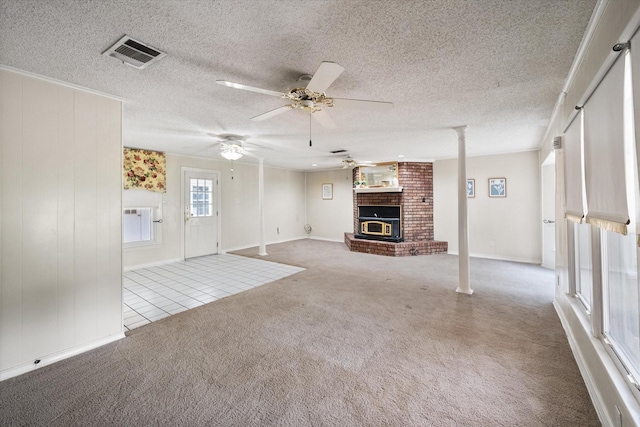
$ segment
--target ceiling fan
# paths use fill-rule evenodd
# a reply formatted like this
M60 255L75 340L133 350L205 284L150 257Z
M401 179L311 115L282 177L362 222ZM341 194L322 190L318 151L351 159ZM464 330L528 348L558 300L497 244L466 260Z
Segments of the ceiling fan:
M363 166L370 166L368 167L376 166L376 164L369 162L370 161L360 163L349 155L347 155L342 161L343 166L342 167L343 169L352 168Z
M257 157L249 151L250 149L247 145L246 141L248 137L247 136L231 134L221 134L207 133L208 135L218 139L212 146L219 146L221 156L228 160L234 161L239 159L244 155L252 157Z
M323 61L313 76L303 75L297 80L302 83L308 81L305 87L297 87L286 92L279 92L245 85L222 80L215 80L218 84L232 88L255 92L278 97L288 100L288 104L251 118L250 120L259 121L267 119L292 109L300 109L308 112L322 125L327 128L335 128L336 124L326 111L327 107L339 106L380 110L387 110L393 108L393 103L389 102L327 97L325 91L345 69L341 66L333 62Z

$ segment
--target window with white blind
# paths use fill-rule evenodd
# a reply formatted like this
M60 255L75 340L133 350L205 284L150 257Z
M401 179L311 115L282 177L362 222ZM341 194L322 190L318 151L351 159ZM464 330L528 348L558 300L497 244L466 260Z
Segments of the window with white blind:
M626 188L624 193L620 192L626 198L627 215L630 220L627 235L602 228L601 233L602 282L602 294L600 299L603 315L602 335L607 348L623 371L629 382L637 387L640 382L640 297L638 277L638 245L636 224L638 201L638 178L636 157L630 60L628 52L618 62L622 61L624 72L618 83L624 87L621 109L622 129L618 129L614 134L623 136L624 163L617 168L624 171Z

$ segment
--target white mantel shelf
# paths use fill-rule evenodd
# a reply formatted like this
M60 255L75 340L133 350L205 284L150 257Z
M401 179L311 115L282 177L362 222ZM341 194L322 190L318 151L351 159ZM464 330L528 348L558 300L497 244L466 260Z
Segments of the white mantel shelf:
M403 187L399 186L397 187L378 187L368 188L370 187L364 188L353 188L353 189L356 194L359 193L383 193L402 192L403 188Z

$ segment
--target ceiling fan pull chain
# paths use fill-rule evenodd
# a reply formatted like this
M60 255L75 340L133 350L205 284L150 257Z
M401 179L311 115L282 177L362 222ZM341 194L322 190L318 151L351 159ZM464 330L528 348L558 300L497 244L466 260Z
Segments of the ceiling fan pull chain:
M310 135L309 146L312 147L311 130L311 111L309 114L309 123L310 133L309 131Z

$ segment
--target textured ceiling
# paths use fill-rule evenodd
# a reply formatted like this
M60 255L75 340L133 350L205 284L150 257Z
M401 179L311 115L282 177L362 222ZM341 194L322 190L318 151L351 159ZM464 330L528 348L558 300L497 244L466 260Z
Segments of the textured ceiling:
M421 161L457 156L457 135L450 127L468 124L467 143L468 156L537 149L597 0L434 0L430 1L390 0L201 1L187 0L0 0L0 64L118 96L124 100L123 145L198 156L217 157L216 139L207 134L242 134L255 155L263 157L266 165L304 170L340 167L342 157L328 152L345 148L356 160L389 161L404 155L406 160ZM309 147L310 115L296 109L258 123L249 118L286 104L279 98L220 86L214 82L221 79L278 91L290 89L301 74L313 74L322 61L334 61L346 69L326 91L329 96L394 102L394 110L381 112L335 107L327 110L338 126L327 130L314 120L311 124L313 147ZM167 53L165 58L140 71L101 54L125 34Z

